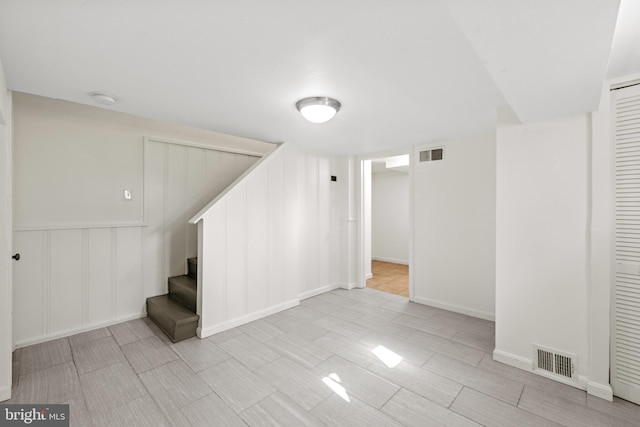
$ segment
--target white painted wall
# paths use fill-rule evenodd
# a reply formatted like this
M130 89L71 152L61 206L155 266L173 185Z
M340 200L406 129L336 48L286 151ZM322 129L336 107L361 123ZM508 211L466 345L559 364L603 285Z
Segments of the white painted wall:
M240 180L189 221L198 224L200 240L199 261L200 322L199 336L205 337L296 305L303 299L338 287L340 274L339 243L339 187L329 180L337 166L334 157L304 151L290 144L284 144L260 162Z
M370 271L370 258L365 263L364 232L365 227L361 219L361 213L363 176L362 169L362 161L352 156L344 156L336 159L337 167L337 179L339 198L339 216L340 220L339 231L339 246L340 250L339 263L339 276L340 286L346 289L361 288L365 287L367 271Z
M590 175L591 125L589 115L582 114L549 121L523 125L515 123L500 115L497 130L496 290L496 350L494 356L498 360L527 369L531 369L532 343L578 355L578 375L588 376L590 363L589 355L590 229Z
M496 183L495 154L495 135L490 134L446 141L436 145L445 147L444 161L413 163L413 235L414 241L412 267L414 290L414 301L486 319L493 319L495 314L495 194ZM415 147L414 159L418 159L421 150L432 146Z
M362 181L362 201L364 209L362 209L363 241L364 263L364 274L365 280L373 277L372 272L373 240L372 205L372 181L373 177L372 172L372 160L364 160L361 165L362 169L362 173L361 177Z
M196 254L195 228L186 226L189 217L251 165L256 157L209 150L215 147L262 153L272 149L273 145L157 122L96 108L17 93L14 107L16 200L14 246L24 257L15 267L14 306L15 310L14 343L20 346L144 315L145 297L165 293L167 276L184 273L187 257ZM197 147L161 142L157 140L192 141ZM123 189L132 190L133 201L124 201ZM145 144L144 135L155 136Z
M371 214L372 220L372 259L404 264L409 264L409 195L410 183L408 174L390 171L383 173L373 173L372 179Z
M15 224L19 229L50 228L122 224L139 226L143 221L143 135L237 149L260 155L269 151L273 145L222 134L159 122L64 101L17 93L15 97L15 137L18 143L15 149L15 163L21 167L15 169ZM123 189L132 190L133 201L123 201Z
M12 265L11 257L12 253L12 234L11 230L12 218L12 111L11 93L7 89L2 65L0 62L0 402L11 398L12 372Z

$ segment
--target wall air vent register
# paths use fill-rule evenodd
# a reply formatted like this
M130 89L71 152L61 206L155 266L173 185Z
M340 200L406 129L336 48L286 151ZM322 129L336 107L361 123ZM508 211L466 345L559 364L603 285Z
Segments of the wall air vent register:
M444 158L444 147L435 148L426 150L421 150L419 153L419 162L427 162L443 160Z

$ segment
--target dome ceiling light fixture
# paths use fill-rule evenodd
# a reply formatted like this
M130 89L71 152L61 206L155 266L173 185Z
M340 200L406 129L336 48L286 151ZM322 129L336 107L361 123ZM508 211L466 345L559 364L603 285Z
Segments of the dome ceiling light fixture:
M326 122L335 116L336 113L340 110L341 106L340 102L332 98L326 97L310 97L299 100L296 104L296 107L303 117L314 123L322 123Z
M96 92L90 92L89 95L96 103L108 106L114 105L116 103L117 99L116 97L110 94L102 92Z

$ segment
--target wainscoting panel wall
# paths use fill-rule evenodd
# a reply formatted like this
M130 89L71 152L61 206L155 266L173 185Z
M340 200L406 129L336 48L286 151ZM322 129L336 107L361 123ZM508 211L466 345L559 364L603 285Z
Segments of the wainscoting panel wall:
M149 296L167 293L167 277L186 272L186 258L197 256L197 226L188 224L190 218L260 158L256 155L228 152L209 147L146 138L144 145L144 194L133 194L144 199L144 217L140 224L48 225L19 226L14 233L14 250L22 254L21 261L14 264L14 343L18 347L142 316L145 312L145 299ZM230 211L230 219L238 221L233 232L243 233L243 220ZM243 277L233 279L243 283ZM259 270L250 274L264 274Z
M111 228L19 231L14 234L15 249L22 254L21 261L14 264L14 330L16 346L24 345L140 316L144 313L144 300L142 250L144 227L121 227Z
M260 157L223 151L208 148L148 138L145 144L145 221L147 225L145 236L145 252L147 259L145 274L147 295L159 295L167 292L167 277L186 274L186 258L197 256L197 227L188 223L189 219L251 166Z
M280 147L252 169L231 188L194 217L191 222L198 223L202 246L199 251L199 281L201 323L199 334L204 337L296 305L300 300L337 287L339 282L338 257L339 226L338 186L330 180L333 157L307 152L288 144Z

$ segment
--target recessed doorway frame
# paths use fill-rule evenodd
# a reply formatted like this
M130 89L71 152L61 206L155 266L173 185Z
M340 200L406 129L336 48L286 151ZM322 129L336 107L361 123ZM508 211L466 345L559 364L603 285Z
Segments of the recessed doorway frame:
M414 197L414 151L413 147L403 149L395 150L358 156L356 162L358 169L357 173L358 179L357 189L359 193L358 199L359 203L358 211L360 220L359 222L358 251L358 277L357 288L366 288L367 273L371 271L371 234L367 240L366 228L371 226L371 196L367 201L366 193L367 181L370 189L371 187L371 161L378 160L384 158L405 155L409 155L409 234L409 301L414 301L414 280L412 268L414 264L414 219L413 215ZM367 217L369 220L367 225Z

